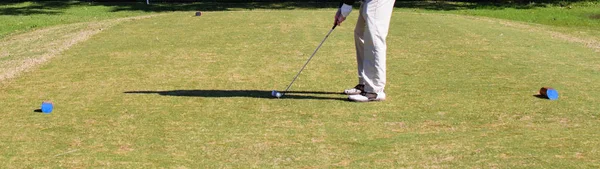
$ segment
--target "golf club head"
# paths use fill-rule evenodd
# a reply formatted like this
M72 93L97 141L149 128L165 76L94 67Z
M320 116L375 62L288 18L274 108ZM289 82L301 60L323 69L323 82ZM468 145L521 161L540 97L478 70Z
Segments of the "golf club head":
M283 94L275 90L272 90L271 95L274 97L280 98Z

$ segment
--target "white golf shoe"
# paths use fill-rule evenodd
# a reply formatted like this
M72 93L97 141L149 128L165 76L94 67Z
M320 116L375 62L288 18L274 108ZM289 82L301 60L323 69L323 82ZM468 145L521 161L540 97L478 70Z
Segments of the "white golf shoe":
M347 98L351 101L361 102L380 101L384 101L386 97L385 93L383 92L379 92L381 93L364 93L352 95L351 95Z
M357 85L353 88L344 90L344 94L349 95L356 95L362 93L364 90L364 85L360 84Z

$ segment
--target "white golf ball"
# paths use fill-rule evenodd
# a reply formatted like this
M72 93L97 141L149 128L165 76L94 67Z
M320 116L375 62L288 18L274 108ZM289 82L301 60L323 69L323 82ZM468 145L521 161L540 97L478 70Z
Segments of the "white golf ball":
M283 95L281 93L274 90L273 90L271 94L272 94L272 96L279 98Z

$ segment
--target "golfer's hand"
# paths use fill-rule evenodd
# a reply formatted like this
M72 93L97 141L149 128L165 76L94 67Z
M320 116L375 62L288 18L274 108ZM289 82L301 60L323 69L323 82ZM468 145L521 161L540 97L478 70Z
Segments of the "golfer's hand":
M350 13L352 11L352 7L351 5L343 4L342 5L338 10L335 16L335 22L334 24L338 26L343 22Z
M335 18L335 20L334 24L338 26L340 26L342 22L347 18L342 15L340 10L339 9L336 13Z

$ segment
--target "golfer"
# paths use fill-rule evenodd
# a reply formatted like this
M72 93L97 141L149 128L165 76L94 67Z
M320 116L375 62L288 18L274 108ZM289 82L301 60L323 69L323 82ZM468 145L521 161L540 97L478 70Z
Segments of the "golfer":
M388 32L390 21L395 0L363 0L360 8L358 20L354 32L358 73L358 83L355 87L344 91L345 94L349 95L348 99L352 101L362 102L377 101L383 101L386 97L384 90L386 83L386 39ZM350 14L354 0L342 0L341 4L335 16L335 24L339 26L346 18Z

